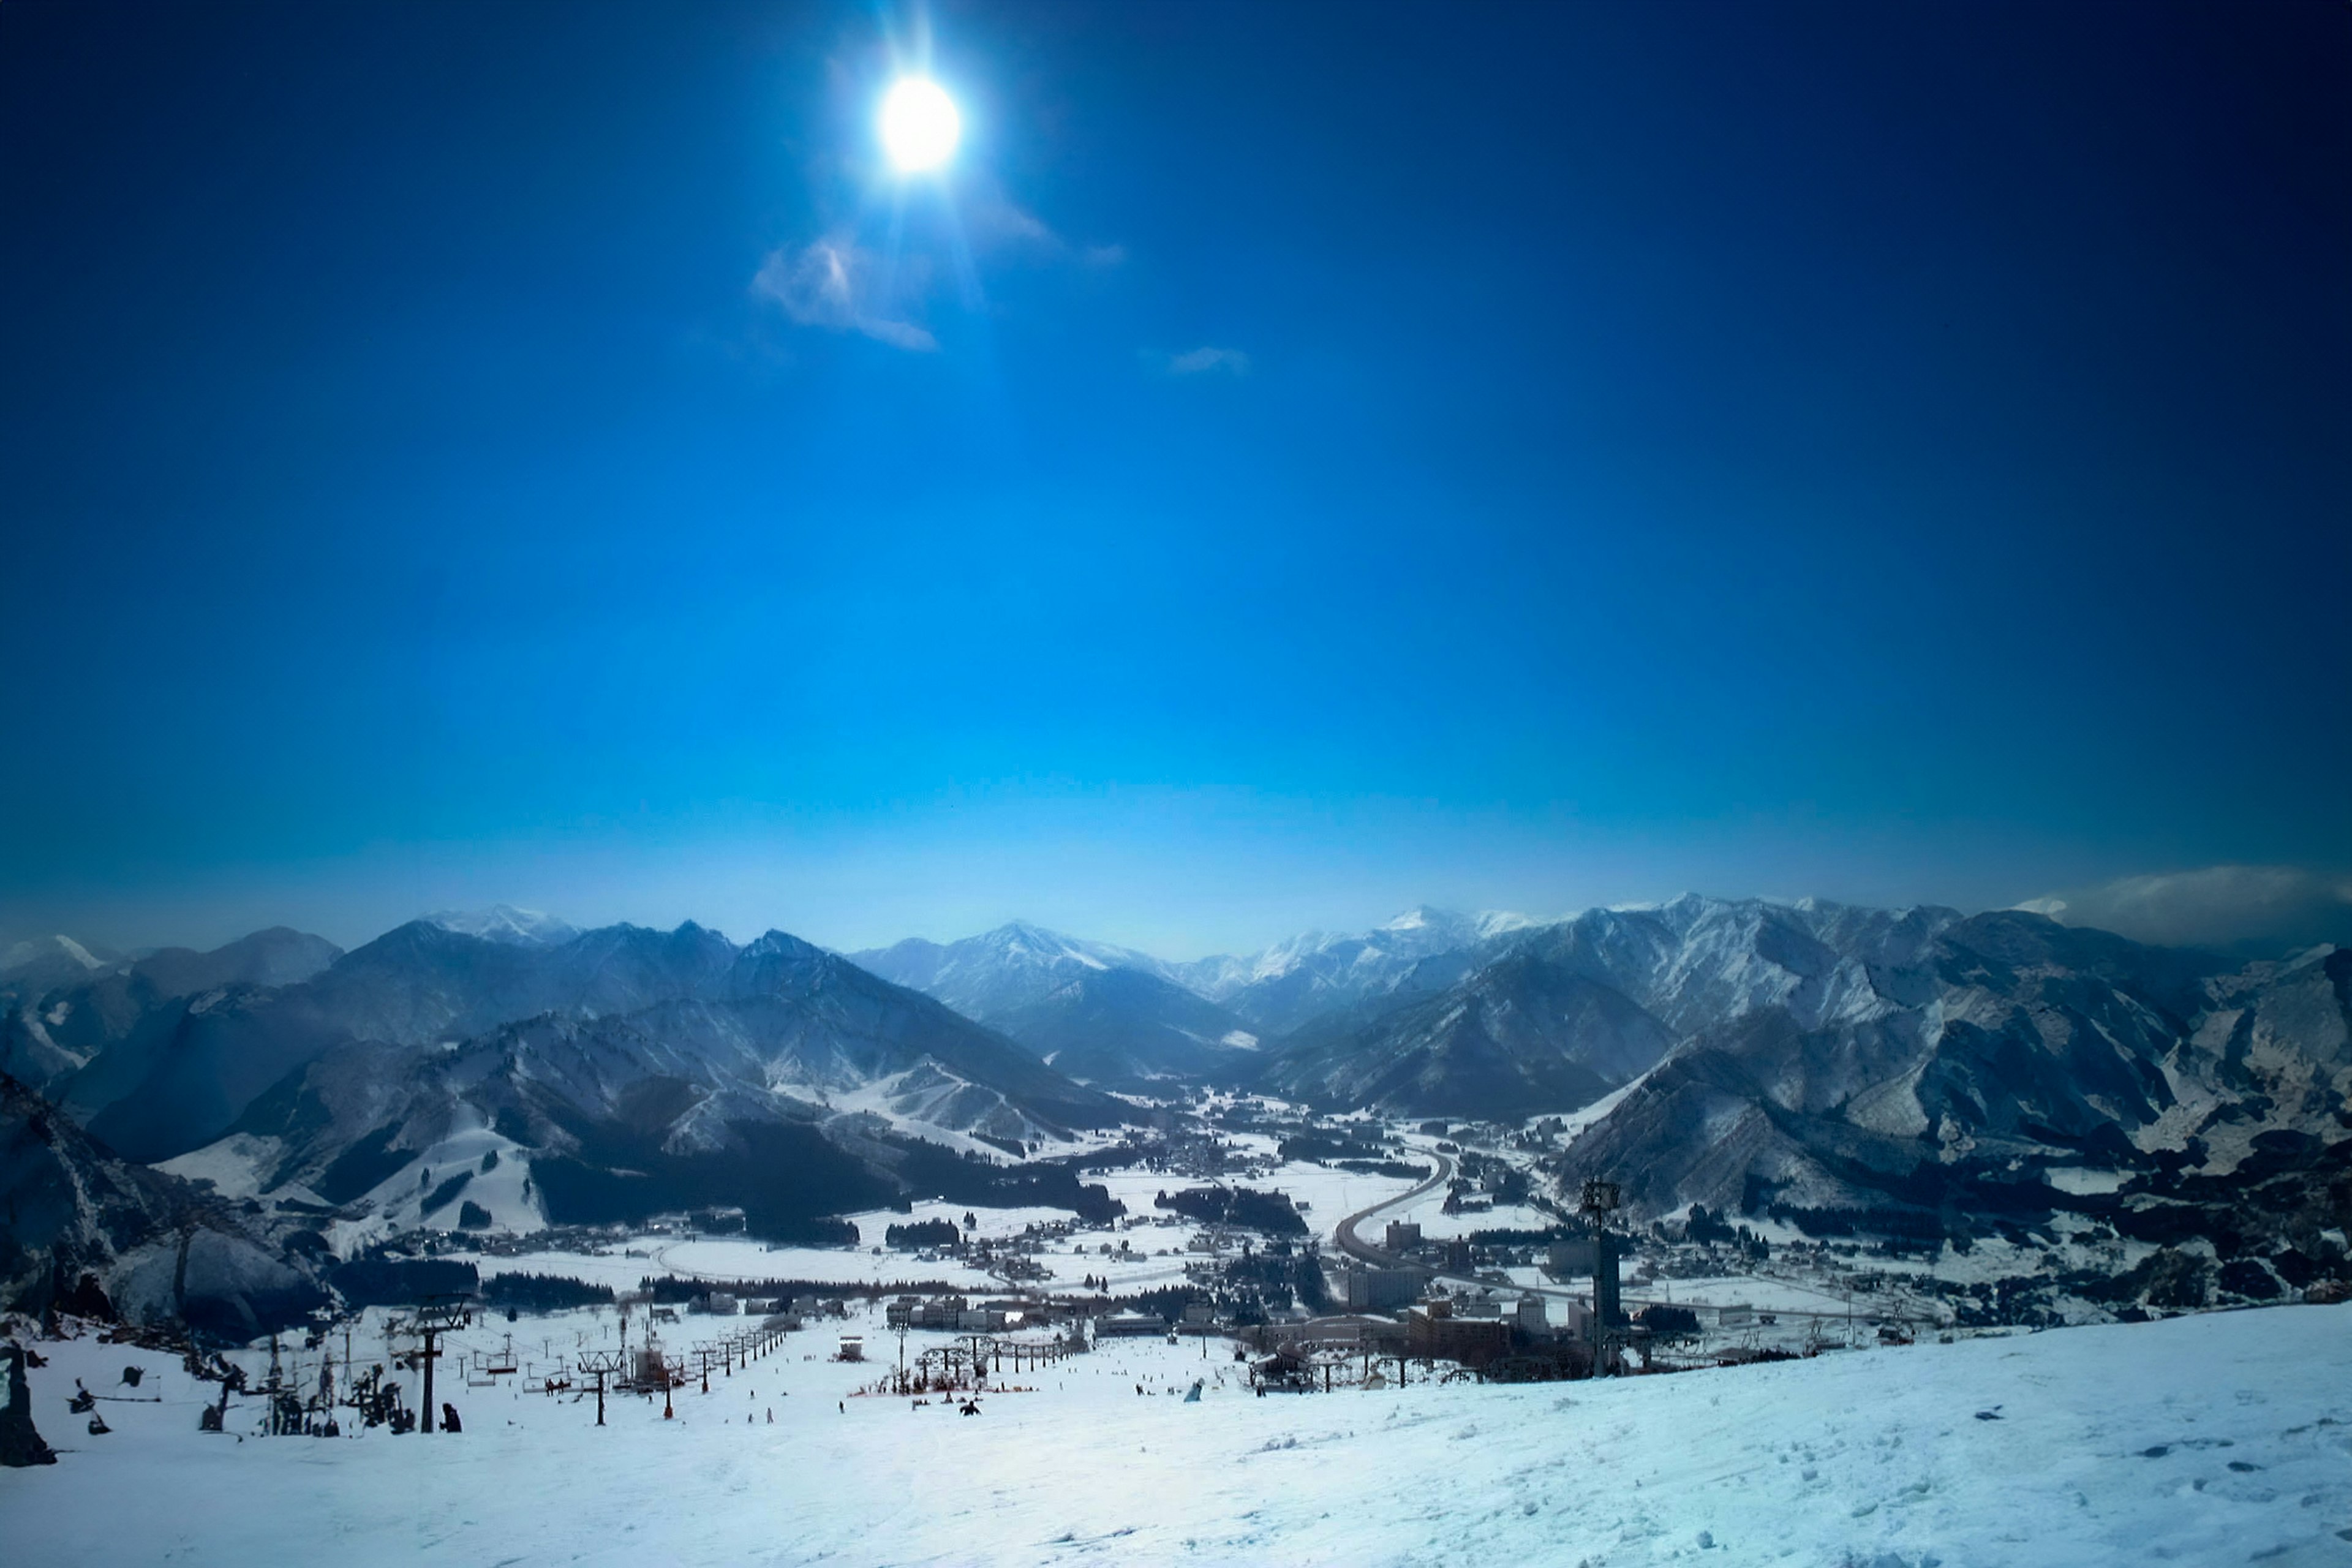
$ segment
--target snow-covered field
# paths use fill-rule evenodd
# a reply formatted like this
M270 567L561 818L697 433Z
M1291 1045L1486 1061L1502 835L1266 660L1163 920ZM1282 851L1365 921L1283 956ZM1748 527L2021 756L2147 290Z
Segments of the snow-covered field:
M801 1358L832 1348L830 1331L793 1336L772 1357L678 1397L675 1421L644 1400L616 1399L601 1431L588 1404L443 1383L467 1420L462 1435L295 1439L198 1436L199 1390L165 1357L89 1340L44 1347L51 1364L32 1373L36 1418L64 1455L55 1468L0 1472L0 1538L10 1563L278 1563L532 1564L1158 1563L1635 1565L1672 1561L1822 1564L2344 1563L2352 1560L2352 1309L2300 1306L1899 1349L1667 1377L1503 1388L1456 1383L1256 1399L1241 1386L1224 1342L1119 1342L1021 1379L1036 1391L990 1395L980 1416L852 1391L880 1369ZM124 1363L143 1364L163 1404L102 1404L112 1435L89 1437L64 1406L76 1377L114 1393ZM583 1316L519 1323L519 1339L609 1324ZM1173 1396L1197 1376L1208 1384L1198 1405Z

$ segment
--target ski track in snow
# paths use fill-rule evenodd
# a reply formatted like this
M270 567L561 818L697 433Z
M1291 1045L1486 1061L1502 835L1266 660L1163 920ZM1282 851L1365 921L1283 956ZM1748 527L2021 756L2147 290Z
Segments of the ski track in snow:
M43 1347L51 1363L32 1373L35 1414L60 1464L0 1473L0 1538L10 1563L268 1563L536 1564L865 1564L1255 1563L1635 1565L1665 1563L1948 1565L2155 1563L2344 1565L2352 1552L2352 1309L2298 1306L1854 1353L1728 1371L1509 1388L1462 1384L1253 1398L1223 1342L1118 1342L1020 1379L1038 1392L988 1395L981 1418L850 1391L882 1370L814 1360L835 1343L824 1329L792 1336L774 1356L677 1397L678 1419L663 1422L658 1404L616 1396L601 1432L590 1405L441 1380L467 1423L458 1436L314 1439L199 1436L200 1386L164 1356L89 1340ZM164 1403L101 1405L114 1433L89 1437L64 1408L75 1377L111 1393L126 1363L143 1365ZM609 1324L581 1313L514 1324L519 1342ZM460 1337L488 1346L508 1327L494 1321ZM249 1399L231 1411L232 1431L259 1415ZM1205 1374L1202 1404L1170 1396ZM680 1342L719 1327L689 1319ZM867 1322L877 1355L897 1347Z

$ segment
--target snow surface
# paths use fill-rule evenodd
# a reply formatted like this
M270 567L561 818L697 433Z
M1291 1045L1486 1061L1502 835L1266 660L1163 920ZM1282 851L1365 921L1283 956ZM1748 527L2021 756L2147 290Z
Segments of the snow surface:
M979 1417L855 1391L881 1369L828 1362L833 1331L795 1335L772 1357L678 1395L672 1422L656 1403L616 1397L602 1431L586 1404L441 1380L467 1422L462 1435L319 1440L198 1436L200 1391L168 1357L88 1340L59 1345L32 1378L35 1415L62 1459L53 1468L0 1472L0 1537L22 1563L276 1563L543 1564L1213 1563L1629 1565L1670 1563L1845 1564L2344 1563L2352 1523L2352 1308L2290 1307L1875 1352L1675 1376L1504 1388L1456 1383L1256 1399L1243 1388L1224 1342L1123 1341L1018 1379L1035 1392L990 1394ZM102 1404L113 1435L89 1437L63 1408L76 1377L113 1393L123 1364L142 1364L163 1404ZM517 1343L611 1334L611 1318L574 1314L516 1324ZM238 1401L229 1426L251 1432L258 1402ZM1208 1384L1197 1405L1172 1396L1198 1376Z

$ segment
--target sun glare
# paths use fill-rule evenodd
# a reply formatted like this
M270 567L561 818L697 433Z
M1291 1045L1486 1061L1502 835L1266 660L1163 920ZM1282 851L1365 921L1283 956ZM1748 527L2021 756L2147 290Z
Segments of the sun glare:
M881 137L893 163L903 173L914 173L938 168L951 155L961 134L961 118L953 102L939 85L924 78L906 78L894 84L884 100L881 114Z

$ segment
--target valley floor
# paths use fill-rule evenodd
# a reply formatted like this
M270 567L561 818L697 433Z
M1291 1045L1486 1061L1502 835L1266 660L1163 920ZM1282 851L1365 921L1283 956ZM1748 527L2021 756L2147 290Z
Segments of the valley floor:
M51 1362L32 1373L35 1415L60 1463L0 1474L0 1538L11 1564L229 1563L698 1564L1265 1563L1638 1565L1667 1562L1895 1564L2352 1563L2352 1307L2300 1306L1892 1349L1681 1375L1503 1388L1457 1383L1255 1398L1223 1342L1123 1341L1020 1378L1035 1392L991 1394L980 1416L855 1391L883 1369L824 1361L835 1333L813 1327L765 1360L677 1397L676 1420L643 1399L615 1398L601 1431L592 1404L443 1381L467 1424L459 1436L277 1439L197 1435L203 1391L165 1357L90 1339L41 1347ZM64 1406L78 1376L99 1393L162 1395L162 1404L102 1403L112 1434L91 1437ZM516 1341L603 1331L604 1321L581 1314L518 1323ZM119 1386L126 1363L147 1368L141 1389ZM230 1424L248 1430L258 1404L242 1401ZM878 1354L897 1348L866 1324Z

